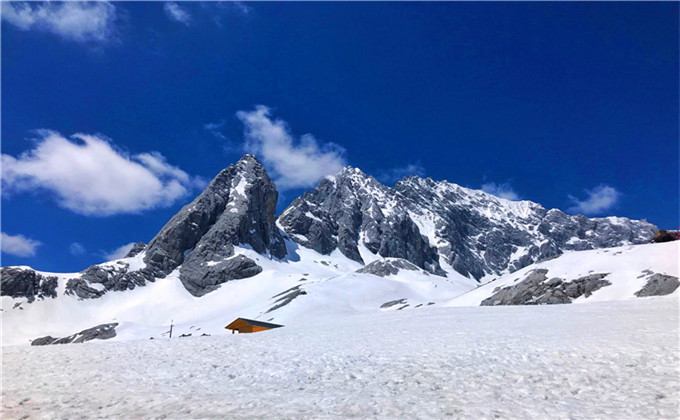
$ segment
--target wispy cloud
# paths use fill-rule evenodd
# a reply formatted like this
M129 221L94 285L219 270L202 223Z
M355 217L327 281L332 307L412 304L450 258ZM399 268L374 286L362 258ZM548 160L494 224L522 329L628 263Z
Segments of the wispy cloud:
M33 30L51 33L67 40L82 43L106 44L117 39L116 22L117 18L116 7L111 3L106 1L86 2L16 2L2 1L2 20L22 30Z
M245 15L249 15L252 10L251 7L246 4L245 2L241 1L232 1L227 3L232 4L234 8L240 12Z
M165 12L169 19L182 24L189 26L192 18L188 11L180 6L175 2L166 2L163 7Z
M239 111L236 115L244 125L245 144L244 149L259 156L269 171L273 174L276 185L281 189L301 188L314 186L324 176L337 173L345 166L344 149L335 143L325 143L321 144L310 134L302 135L297 141L292 135L285 121L271 118L271 111L267 106L259 105L252 111Z
M132 242L121 246L112 251L103 254L106 259L106 261L110 261L120 259L125 257L135 244L135 242Z
M222 127L226 124L224 120L220 120L219 122L215 123L208 123L204 125L204 129L206 130L215 137L221 140L227 140L227 138L225 134L221 131Z
M375 177L380 181L386 184L393 184L405 177L414 175L421 177L425 176L426 172L420 161L386 170L378 170Z
M82 244L78 242L73 242L69 247L69 252L74 256L81 256L85 254L86 253L86 249L85 248Z
M105 216L121 213L134 213L157 207L168 206L189 193L192 189L204 186L205 182L199 178L190 176L180 169L167 163L163 155L157 152L152 152L130 155L116 148L109 139L100 135L74 134L69 140L53 130L38 130L34 149L25 152L18 157L2 154L2 180L3 194L27 191L44 191L52 193L60 206L82 215Z
M575 204L568 211L582 213L587 215L594 214L600 214L614 207L618 202L622 194L613 187L605 184L601 184L590 190L585 190L587 197L581 200L569 194L569 199Z
M31 257L36 255L37 248L43 244L36 240L30 239L22 235L10 235L2 232L0 237L1 241L0 247L3 253L21 257Z
M505 199L515 201L519 200L520 198L519 194L513 189L509 182L501 183L489 182L481 185L481 190L489 194Z

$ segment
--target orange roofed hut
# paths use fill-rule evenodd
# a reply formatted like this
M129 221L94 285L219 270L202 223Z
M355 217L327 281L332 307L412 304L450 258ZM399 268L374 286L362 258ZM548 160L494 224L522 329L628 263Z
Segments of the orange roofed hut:
M232 334L237 331L240 333L250 333L268 330L270 329L282 327L283 325L276 324L255 320L248 319L244 318L238 318L224 328L232 330Z

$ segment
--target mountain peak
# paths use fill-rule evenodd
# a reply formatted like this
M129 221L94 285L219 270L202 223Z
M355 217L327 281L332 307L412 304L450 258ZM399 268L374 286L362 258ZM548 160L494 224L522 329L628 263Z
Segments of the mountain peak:
M248 153L246 153L237 163L237 164L243 162L253 162L258 164L259 166L260 164L259 162L255 155Z
M346 166L336 175L337 177L346 178L348 177L353 178L369 178L370 176L365 173L359 168L351 166Z
M191 293L198 296L213 290L221 283L233 279L249 277L262 270L255 262L241 255L235 255L234 247L243 244L249 245L255 251L262 254L268 253L276 258L283 258L286 253L284 241L275 225L275 210L278 198L276 187L254 155L246 154L236 163L222 170L201 194L177 213L161 230L148 245L144 261L165 275L181 265L180 280Z

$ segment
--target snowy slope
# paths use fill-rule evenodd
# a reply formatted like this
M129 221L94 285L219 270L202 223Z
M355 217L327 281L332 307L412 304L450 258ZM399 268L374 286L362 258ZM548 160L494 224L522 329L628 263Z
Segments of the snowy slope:
M474 280L463 278L446 278L419 271L401 270L398 274L385 277L354 272L363 266L336 251L327 257L287 240L289 260L270 259L241 246L235 250L263 266L263 272L254 277L225 283L218 289L202 297L195 297L184 288L176 272L145 286L129 291L108 293L97 299L78 300L74 296L60 295L54 299L37 300L29 304L24 300L2 296L3 329L2 336L3 345L28 344L30 340L47 335L61 338L102 323L118 322L117 335L112 341L163 337L173 321L175 334L225 334L224 326L237 317L253 318L292 326L314 320L333 322L351 315L395 311L414 314L432 302L437 306L477 306L498 288L514 284L536 268L548 268L548 278L557 277L572 279L594 272L609 273L607 278L612 284L595 291L589 298L579 297L574 303L632 299L639 302L649 298L635 298L634 293L642 288L652 272L679 276L678 262L679 242L633 246L567 253L555 259L536 264L478 287ZM297 294L288 304L275 308L297 289L305 294ZM142 254L124 261L131 265L139 264L143 258ZM61 275L58 288L71 276ZM385 303L401 301L386 308L381 308ZM677 299L679 291L670 296Z
M485 299L493 295L495 289L510 286L523 279L532 271L538 269L548 269L547 278L558 277L567 280L573 280L594 273L608 273L606 279L612 284L596 291L589 297L580 297L573 302L579 303L614 300L640 299L633 294L643 287L653 272L680 277L680 241L658 244L631 245L614 248L568 252L557 258L534 264L523 269L503 276L453 299L444 305L451 306L477 306ZM680 292L679 288L672 294L677 298Z
M574 305L437 308L433 306L410 311L373 312L321 320L311 316L276 330L253 334L111 342L90 342L78 345L35 347L3 347L2 406L3 418L89 418L314 419L376 418L383 419L493 419L678 419L680 388L677 300L668 296L645 299Z
M57 298L40 300L29 303L20 298L2 297L3 322L2 345L28 344L30 340L43 336L63 337L102 323L120 322L114 341L163 336L173 320L175 334L225 333L224 326L239 316L286 324L310 318L318 319L339 317L362 312L380 311L380 305L392 300L405 299L412 306L454 297L474 287L475 281L463 278L456 281L418 271L404 271L395 276L381 277L370 274L355 273L362 265L345 257L338 252L325 256L287 241L290 257L286 260L270 259L244 247L236 247L236 251L256 261L263 269L262 273L250 278L225 283L218 289L202 297L195 297L186 290L179 279L177 270L166 277L133 290L107 293L100 298L80 300L74 296L59 294ZM269 312L278 303L274 296L298 286L308 294L298 296L287 305ZM119 261L134 265L144 259L143 253L135 257ZM74 275L59 275L59 289L63 291L65 282Z

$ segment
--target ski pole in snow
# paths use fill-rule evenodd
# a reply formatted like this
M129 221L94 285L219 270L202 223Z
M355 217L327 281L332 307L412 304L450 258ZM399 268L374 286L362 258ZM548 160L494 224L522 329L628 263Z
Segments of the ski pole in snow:
M172 338L173 322L173 320L171 320L171 323L169 333L169 338Z

